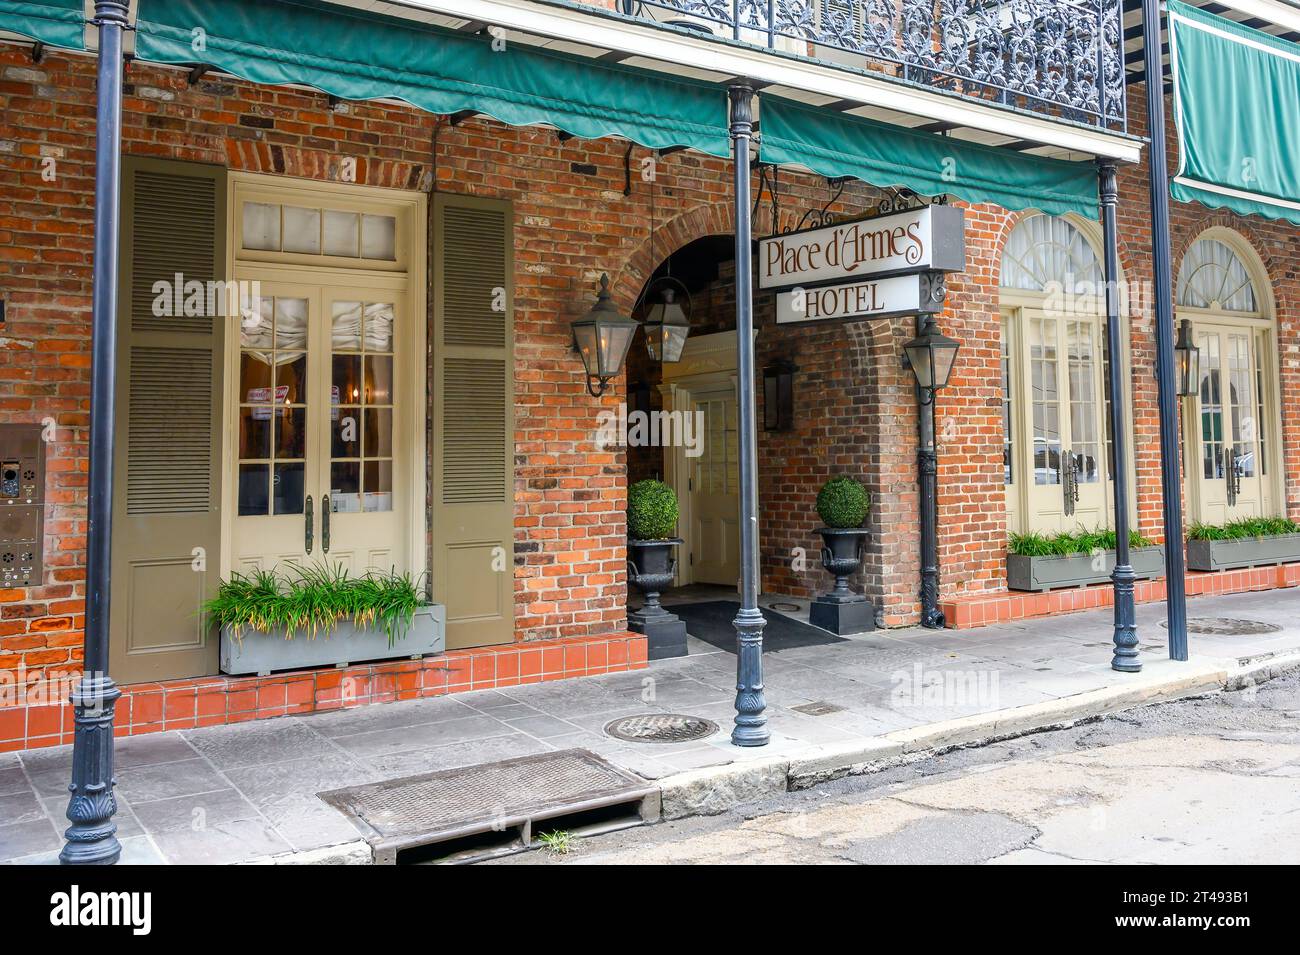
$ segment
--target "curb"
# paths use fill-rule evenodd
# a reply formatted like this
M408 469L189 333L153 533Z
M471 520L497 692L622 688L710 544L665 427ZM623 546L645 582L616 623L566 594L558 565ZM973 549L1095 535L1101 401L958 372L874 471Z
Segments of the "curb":
M1251 687L1300 667L1300 651L1248 662L1212 660L1180 664L1176 676L1163 672L1138 674L1120 686L1102 688L1052 700L912 728L865 739L817 747L798 757L755 759L685 772L660 780L664 820L723 813L746 802L785 792L800 790L845 777L873 773L961 747L984 745L1041 731L1064 728L1135 707Z

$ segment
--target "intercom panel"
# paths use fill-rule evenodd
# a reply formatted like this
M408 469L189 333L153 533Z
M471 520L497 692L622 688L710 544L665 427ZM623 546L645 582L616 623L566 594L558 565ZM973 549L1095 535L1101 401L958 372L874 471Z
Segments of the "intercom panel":
M0 507L0 587L6 588L30 586L38 586L43 583L42 568L43 522L44 506L23 504Z
M45 490L45 443L42 438L42 425L0 424L0 506L24 506L43 503Z

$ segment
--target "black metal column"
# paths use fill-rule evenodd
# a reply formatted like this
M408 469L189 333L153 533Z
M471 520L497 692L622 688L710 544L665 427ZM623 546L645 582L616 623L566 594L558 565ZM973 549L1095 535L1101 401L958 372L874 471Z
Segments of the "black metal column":
M750 86L737 84L729 88L730 124L734 158L735 260L738 395L741 579L741 606L734 623L738 637L736 716L731 740L738 746L762 746L771 740L766 718L762 666L762 639L765 619L757 606L758 577L757 556L757 470L752 282L752 246L750 145L752 132L754 91Z
M1119 310L1119 270L1117 240L1117 206L1118 192L1115 160L1099 160L1099 197L1103 231L1107 349L1110 355L1108 389L1110 423L1113 450L1112 475L1115 490L1114 523L1116 534L1116 563L1111 577L1114 591L1114 652L1110 666L1117 671L1136 672L1143 668L1139 654L1134 601L1135 574L1131 565L1129 538L1130 529L1129 508L1130 497L1126 449L1125 380Z
M937 451L935 439L935 390L918 386L918 457L920 520L921 570L920 594L921 604L921 626L931 629L944 629L947 620L938 605L939 593L939 563L937 541ZM922 336L933 324L933 316L923 315L917 317L917 333Z
M1169 197L1165 132L1162 57L1159 0L1143 0L1142 9L1145 82L1150 143L1148 157L1152 235L1153 285L1161 456L1161 469L1166 562L1167 619L1170 658L1182 661L1188 660L1179 433L1169 227Z
M121 0L97 0L94 15L99 28L94 256L93 273L92 361L86 604L83 675L72 695L75 719L71 796L66 815L71 822L60 857L63 864L114 864L122 852L116 836L113 762L114 706L121 694L108 673L111 530L113 492L114 420L122 82L122 41L129 5Z

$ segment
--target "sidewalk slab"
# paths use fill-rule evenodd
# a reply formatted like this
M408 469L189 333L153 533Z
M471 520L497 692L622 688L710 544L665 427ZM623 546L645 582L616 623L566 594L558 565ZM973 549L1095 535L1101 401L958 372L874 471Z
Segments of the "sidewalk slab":
M348 820L316 796L325 789L563 749L584 748L659 785L663 819L718 813L753 799L923 758L928 754L1070 724L1154 702L1253 686L1300 665L1300 600L1294 591L1190 599L1188 616L1253 620L1277 626L1273 631L1243 636L1191 633L1191 661L1168 661L1162 607L1138 608L1143 668L1137 675L1110 670L1112 619L1110 610L988 627L960 634L916 628L859 635L834 644L767 653L764 657L770 745L740 748L729 742L735 691L735 655L692 639L689 656L656 662L644 670L194 730L175 731L119 741L119 817L126 861L150 863L364 864L368 848ZM21 822L0 823L0 863L53 862L61 840L72 747L0 754L0 799L25 809ZM713 720L718 731L704 739L669 743L628 742L605 735L604 728L616 718L648 713L676 713Z

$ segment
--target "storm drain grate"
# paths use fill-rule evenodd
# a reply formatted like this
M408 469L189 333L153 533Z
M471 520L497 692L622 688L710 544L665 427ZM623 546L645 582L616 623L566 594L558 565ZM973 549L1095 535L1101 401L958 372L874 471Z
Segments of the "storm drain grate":
M694 741L709 737L719 731L718 724L706 719L678 714L649 714L621 718L606 725L605 730L606 735L622 740L636 742L669 743Z
M1190 617L1187 621L1188 632L1215 635L1247 635L1277 632L1282 629L1279 625L1249 619L1218 617ZM1167 627L1167 621L1161 625Z
M624 805L628 816L640 813L644 799L655 792L654 787L586 750L570 749L373 783L321 793L320 798L354 820L373 846L377 863L396 863L398 852L486 833L502 834L497 849L529 847L534 823Z

